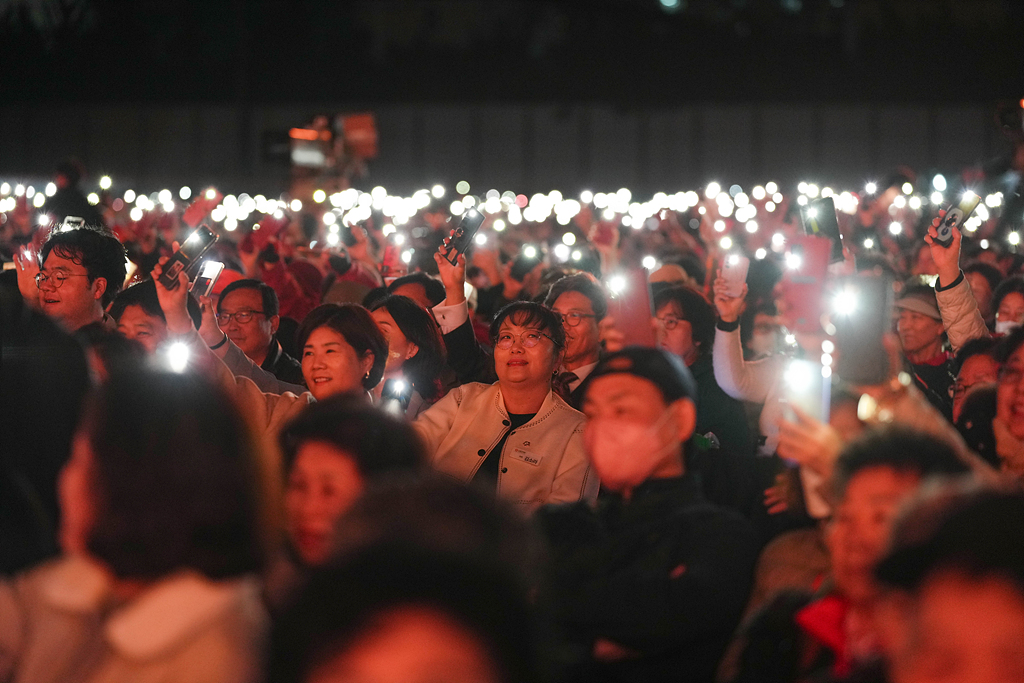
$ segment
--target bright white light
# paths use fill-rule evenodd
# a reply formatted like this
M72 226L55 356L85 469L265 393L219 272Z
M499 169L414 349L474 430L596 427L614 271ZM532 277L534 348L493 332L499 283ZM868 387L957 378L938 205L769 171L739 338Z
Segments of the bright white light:
M493 230L499 232L504 231L506 227L506 222L500 219L498 219L493 222L492 226Z
M757 222L753 220L746 221L745 228L749 234L753 234L757 232L759 227Z
M996 208L1002 204L1002 192L997 193L988 195L985 199L985 203L988 207L992 208Z
M732 248L733 244L733 240L728 236L724 236L720 241L720 245L722 249L726 249L727 250Z
M798 188L798 192L803 194L807 193L808 189L808 184L805 182L801 181L798 185L797 190Z
M892 235L896 236L901 234L903 230L903 227L901 223L894 221L889 224L889 231Z
M571 246L575 244L576 238L575 233L567 232L562 235L562 242L566 245Z
M755 258L758 260L763 260L767 255L767 251L763 248L758 248L755 253Z
M721 187L719 183L713 181L708 184L705 190L705 194L706 198L711 199L717 197L721 192Z
M651 270L655 269L657 262L656 258L652 255L648 255L643 257L642 261L642 265L646 270Z
M621 294L626 289L626 281L624 277L620 275L615 275L608 279L608 287L611 293L615 295Z
M854 290L847 288L838 292L833 299L833 309L837 314L849 316L856 312L858 305L858 301L856 293Z
M892 205L898 208L904 208L907 203L906 197L902 195L898 195L893 199L893 203Z
M874 182L869 182L865 184L865 192L870 195L874 194L877 190L877 184Z
M809 201L806 195L801 195L797 197L797 201L798 205L803 206L807 205L808 201Z
M51 197L55 194L56 190L56 185L52 182L46 184L44 192L47 197ZM103 188L106 189L108 188Z
M979 244L979 246L983 249L988 249L990 245L989 240L985 239L982 239Z
M947 189L947 182L945 177L941 174L936 174L932 180L933 187L936 191L943 192Z
M724 232L726 225L724 221L719 219L714 222L714 230L717 232Z
M789 363L784 372L784 380L787 386L791 388L795 393L803 393L809 390L812 385L814 377L814 368L812 363L805 361L793 361Z
M556 244L553 249L555 255L558 260L565 261L569 259L570 253L570 247L564 244Z
M774 233L771 240L773 246L781 247L785 241L785 236L781 233Z
M411 250L407 250L402 253L400 258L403 262L407 264L411 262L413 251Z
M759 185L754 187L751 193L753 198L756 200L763 200L766 195L766 189Z
M325 201L327 196L324 190L318 189L313 192L312 197L313 201L319 204Z
M158 201L162 204L164 204L172 202L172 195L169 189L162 189L158 194Z
M169 368L174 372L181 373L185 371L188 365L190 353L188 346L183 342L175 342L170 345L166 351L167 360Z
M236 230L239 222L233 217L230 216L225 219L223 224L225 229L230 232Z
M580 193L580 201L585 204L589 204L594 199L594 195L592 191L588 190L585 190Z
M812 207L812 208L808 209L806 212L807 217L813 219L817 217L817 209Z
M483 233L478 233L474 238L475 243L480 246L484 246L487 242L487 236Z
M134 203L137 197L136 193L131 189L127 189L123 196L124 202L128 204Z
M90 205L97 205L99 202L99 197L97 193L93 192L87 196L87 200Z
M327 235L326 240L327 244L332 247L337 246L340 242L340 235L336 232L332 232Z
M942 193L938 191L934 191L930 197L932 204L939 205L944 202L944 197Z
M143 215L143 210L136 206L131 209L129 213L131 220L138 221L142 219Z
M922 205L921 197L916 196L912 196L908 202L910 208L915 211L920 209Z
M607 221L614 220L615 216L615 211L609 208L602 211L602 218Z
M1020 244L1021 240L1020 234L1017 232L1010 232L1007 237L1008 241L1011 245L1015 245L1015 246Z
M870 249L874 248L874 240L871 238L866 238L863 243L865 248Z
M41 208L44 204L46 200L46 196L42 193L37 193L33 198L33 206L37 208ZM97 196L97 204L99 199Z
M336 214L330 211L324 213L322 220L325 225L332 225L336 223L337 219Z
M796 344L796 338L794 334L790 333L785 335L784 340L787 345L792 346Z
M100 188L104 190L109 190L112 185L112 180L109 175L105 175L100 178L99 183Z
M765 209L769 212L773 212L776 208L776 204L772 201L768 201L765 205Z
M775 194L778 190L778 185L773 181L769 181L771 182L766 183L765 188L767 194Z
M833 360L833 356L827 353L823 353L821 357L821 364L826 367L831 367Z
M913 185L909 182L905 182L902 186L902 190L905 195L911 195L913 192Z
M439 199L443 198L445 194L445 188L438 184L433 186L431 190L431 194L434 198Z
M816 198L819 193L819 189L817 185L813 184L808 184L807 187L806 194L812 198Z
M802 258L798 255L791 252L785 253L785 262L786 268L793 270L797 270L801 267L802 263Z
M824 199L824 197L829 197L834 195L834 192L832 188L825 186L821 191L821 195Z
M984 206L979 204L976 208L975 215L979 220L983 222L989 219L990 215L987 208Z
M401 246L405 244L406 240L406 235L401 233L396 233L393 240L396 246Z
M302 209L302 204L301 200L297 199L293 199L290 203L290 207L292 211L297 212Z
M45 226L49 225L51 219L49 215L45 213L41 213L37 215L37 224L41 226Z
M827 339L822 342L821 347L822 351L829 354L833 353L835 349L834 343L830 340Z
M7 182L3 182L0 186L0 194L5 195L9 194L11 190L11 185Z
M191 197L192 191L188 186L182 186L179 191L179 198L183 200L187 200Z
M523 253L526 258L531 259L535 258L537 255L537 249L532 245L526 245L523 249Z
M579 250L573 250L571 256L572 260L577 261L581 260L582 256L582 252Z

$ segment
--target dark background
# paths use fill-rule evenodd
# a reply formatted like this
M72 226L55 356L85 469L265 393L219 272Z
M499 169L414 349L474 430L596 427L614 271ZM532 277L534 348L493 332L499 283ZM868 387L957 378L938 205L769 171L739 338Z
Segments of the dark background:
M302 124L315 112L377 111L382 156L370 165L372 184L412 187L464 178L526 190L599 184L663 190L724 173L740 181L771 176L787 181L810 173L848 183L904 163L920 168L955 168L983 162L1002 152L1002 140L992 116L996 102L1024 97L1024 2L1017 0L670 0L520 1L400 0L286 2L270 0L0 0L0 175L45 174L62 155L76 154L94 170L141 182L216 181L272 188L288 174L262 157L263 134Z

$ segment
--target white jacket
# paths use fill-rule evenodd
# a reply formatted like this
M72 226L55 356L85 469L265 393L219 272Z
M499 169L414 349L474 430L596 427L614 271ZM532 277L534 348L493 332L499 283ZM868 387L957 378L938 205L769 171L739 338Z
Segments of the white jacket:
M977 338L987 338L991 336L982 317L968 280L964 277L955 287L941 291L936 289L937 305L952 349L956 354L968 342Z
M497 496L531 512L542 504L596 500L600 482L591 469L583 448L582 435L585 419L582 413L573 409L554 393L549 392L539 411L528 423L510 433L500 456ZM469 383L452 389L445 397L419 415L413 424L425 442L434 468L464 483L470 482L490 452L509 428L510 422L498 384Z

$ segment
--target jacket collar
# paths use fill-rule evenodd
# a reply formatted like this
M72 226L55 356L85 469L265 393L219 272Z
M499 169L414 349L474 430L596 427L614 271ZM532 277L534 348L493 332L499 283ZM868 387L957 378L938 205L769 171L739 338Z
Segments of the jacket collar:
M275 334L272 338L264 361L261 365L260 368L269 372L275 368L283 352L283 349Z
M192 571L177 572L159 581L124 606L115 606L110 575L99 565L84 557L67 557L46 568L41 587L42 597L50 606L62 611L80 614L103 613L112 608L111 616L104 621L104 637L112 648L130 659L147 660L161 655L194 635L197 630L220 615L246 595L258 600L258 588L252 579L214 582Z

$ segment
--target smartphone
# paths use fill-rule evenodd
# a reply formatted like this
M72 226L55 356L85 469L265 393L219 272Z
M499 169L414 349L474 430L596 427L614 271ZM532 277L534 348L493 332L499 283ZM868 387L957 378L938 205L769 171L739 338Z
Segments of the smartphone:
M830 263L836 263L844 260L842 238L833 197L829 196L816 199L809 202L804 206L800 207L800 216L805 234L828 238L831 242Z
M796 332L816 332L821 329L822 305L831 249L831 243L827 238L808 235L797 235L791 239L785 253L785 265L781 284L784 309L783 317L787 327Z
M464 213L458 225L455 229L448 243L446 252L442 254L446 260L455 267L459 254L464 254L484 220L484 213L472 208Z
M830 319L835 328L835 334L838 356L834 368L835 374L844 381L856 385L878 385L888 379L890 371L889 355L883 345L883 336L891 329L892 319L891 314L893 292L890 280L882 275L860 274L839 279L831 300Z
M948 207L941 223L937 228L937 235L935 242L941 246L947 248L953 243L953 228L962 231L964 225L981 201L981 196L969 191L963 194L960 204Z
M393 378L385 381L384 385L382 389L380 406L384 411L398 415L403 415L408 407L411 399L412 388L407 381L401 379Z
M218 236L205 225L201 225L181 244L179 248L164 265L160 280L168 289L172 289L177 285L178 275L182 270L188 269L195 265L217 240Z
M609 312L615 320L615 326L624 336L624 346L634 345L652 347L657 346L652 321L654 314L649 284L645 269L631 269L622 274L623 286L618 294L609 299Z
M749 267L749 258L735 254L730 254L725 259L722 269L722 277L729 283L722 294L729 297L734 298L741 296L743 287L745 283Z
M193 281L189 290L196 298L209 296L213 289L224 268L224 263L217 261L208 260L203 262L199 275Z
M810 360L792 359L787 363L783 372L782 391L782 400L790 406L795 406L811 417L823 423L828 423L831 395L831 377L825 377L822 364ZM784 413L787 420L795 421L795 414L787 409Z
M542 256L538 248L529 246L523 248L522 252L518 255L513 263L510 273L511 277L518 282L523 282L524 278L541 262Z
M387 241L385 246L380 268L381 275L386 285L390 285L390 283L402 275L404 275L405 268L400 259L399 249L391 241Z

